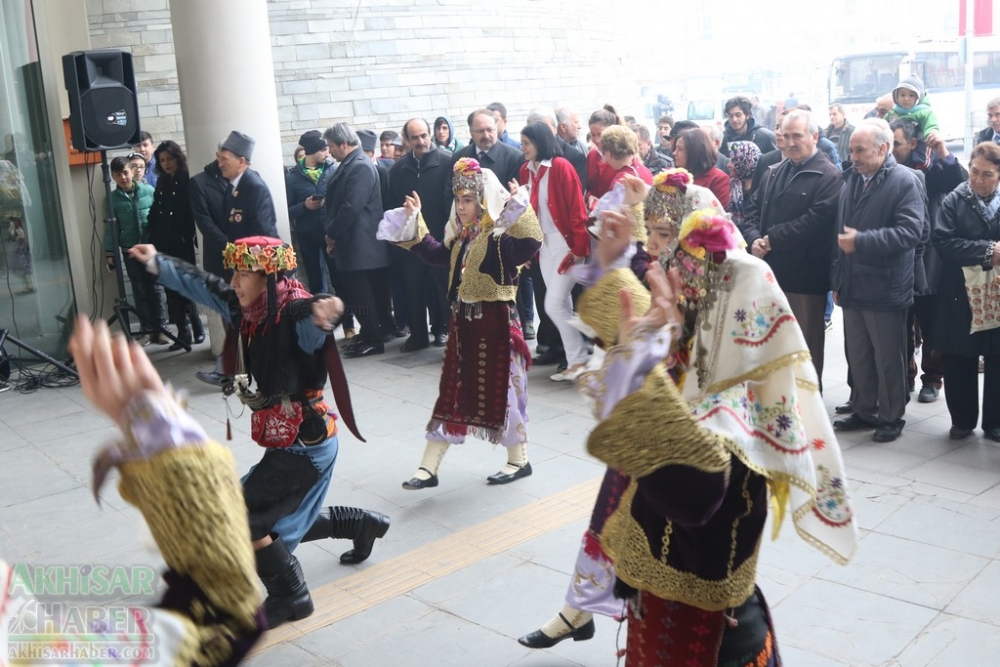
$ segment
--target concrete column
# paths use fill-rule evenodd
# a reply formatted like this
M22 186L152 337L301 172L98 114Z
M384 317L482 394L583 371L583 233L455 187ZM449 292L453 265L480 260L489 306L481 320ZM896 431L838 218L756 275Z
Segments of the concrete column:
M267 8L266 0L169 0L186 147L192 176L214 159L218 144L233 130L244 132L256 141L251 167L259 172L269 187L276 209L278 231L283 239L290 240L284 181L283 161Z

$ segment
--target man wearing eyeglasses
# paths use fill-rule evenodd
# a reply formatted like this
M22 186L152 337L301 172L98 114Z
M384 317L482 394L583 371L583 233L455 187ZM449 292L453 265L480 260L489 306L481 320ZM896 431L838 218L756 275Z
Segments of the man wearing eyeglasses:
M453 154L451 161L451 167L462 157L477 159L483 168L490 169L504 185L517 178L523 158L521 151L499 141L499 135L495 117L491 111L485 108L476 110L469 116L468 120L472 141L469 145ZM447 184L446 198L449 202L454 197L450 180Z

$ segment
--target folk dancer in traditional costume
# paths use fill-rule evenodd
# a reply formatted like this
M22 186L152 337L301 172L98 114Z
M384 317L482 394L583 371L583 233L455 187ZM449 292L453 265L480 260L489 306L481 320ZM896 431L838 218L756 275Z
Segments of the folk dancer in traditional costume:
M641 281L652 261L671 252L671 243L683 218L695 210L708 208L723 216L725 210L710 190L693 184L691 174L682 168L664 170L654 178L654 186L642 202L644 189L637 178L617 184L599 200L595 208L599 220L593 231L599 235L602 220L628 220L626 228L631 241L620 255L616 255L617 266L630 268ZM580 641L592 638L597 629L593 619L594 613L620 619L623 614L623 602L614 597L614 570L598 539L605 523L628 485L628 477L616 469L608 468L602 481L588 527L582 539L573 577L568 588L563 609L539 629L519 638L521 644L530 648L549 648L568 637ZM574 267L573 272L577 282L590 288L606 270L596 263ZM579 321L574 321L589 337L597 336L594 327Z
M95 499L110 467L118 467L120 496L140 510L167 565L166 590L158 606L120 605L99 609L71 597L54 597L39 588L34 566L0 563L0 641L6 653L8 634L21 636L10 648L18 664L51 665L60 662L57 651L115 646L119 650L131 650L132 660L110 657L104 664L195 665L219 667L239 664L265 630L263 609L254 576L254 564L246 511L230 450L210 440L201 426L185 411L184 398L166 387L140 346L110 332L104 321L92 326L86 316L79 317L69 346L78 370L84 395L119 426L123 435L117 443L106 446L95 460ZM82 573L76 587L100 584L97 570ZM129 580L137 588L143 587L143 576ZM79 641L52 640L77 634Z
M805 342L786 301L766 265L741 250L739 232L715 209L690 212L679 227L674 221L670 246L659 261L674 268L669 279L658 268L651 271L652 298L627 267L627 218L621 213L606 218L596 255L602 274L579 302L579 312L608 350L602 369L584 380L585 391L594 398L599 424L588 440L588 450L621 476L600 511L605 513L589 567L603 566L605 588L589 591L606 597L613 570L615 596L626 601L617 613L629 618L626 665L692 664L701 665L781 664L767 606L755 583L757 557L770 495L776 532L789 512L800 536L838 563L846 563L856 550L857 536L839 449L818 392L818 384ZM586 601L571 597L564 630L542 634L549 639L586 638L586 626L573 612ZM646 202L650 217L666 217L664 191L670 189L662 179L655 184ZM692 186L670 185L684 192Z
M359 563L369 557L375 539L384 535L391 524L385 514L352 507L323 507L338 452L337 421L324 399L323 390L328 374L341 417L354 435L362 440L355 425L346 379L330 333L343 314L343 301L327 295L311 295L299 282L286 274L297 266L293 249L279 239L251 236L226 245L224 267L234 271L231 283L177 259L158 254L153 245L138 246L131 254L144 263L162 285L219 312L238 334L237 345L227 343L226 374L235 378L235 385L223 387L252 410L252 439L266 449L263 459L242 478L258 572L269 594L264 604L270 629L288 620L304 618L314 611L299 562L292 554L298 543L325 538L352 539L354 548L341 555L341 564Z
M450 444L461 444L469 434L507 447L507 464L487 480L491 484L505 484L532 474L527 455L527 370L532 356L524 340L515 305L520 267L536 255L543 237L539 223L524 191L512 197L491 171L482 169L476 159L462 158L454 164L453 192L456 198L442 244L429 234L421 215L419 195L408 196L405 207L388 211L377 236L412 251L428 264L450 266L449 297L452 302L452 317L437 401L427 428L427 443L421 464L411 479L403 483L403 488L413 490L438 486L438 467Z

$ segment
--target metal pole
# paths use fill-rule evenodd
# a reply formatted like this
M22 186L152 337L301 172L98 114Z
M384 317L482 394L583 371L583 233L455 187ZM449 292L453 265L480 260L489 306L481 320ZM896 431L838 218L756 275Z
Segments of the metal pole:
M974 99L974 56L973 39L975 32L975 7L978 0L965 0L965 36L964 40L965 50L965 104L966 118L964 138L965 156L970 155L973 148L973 138L976 129L974 125L975 120Z

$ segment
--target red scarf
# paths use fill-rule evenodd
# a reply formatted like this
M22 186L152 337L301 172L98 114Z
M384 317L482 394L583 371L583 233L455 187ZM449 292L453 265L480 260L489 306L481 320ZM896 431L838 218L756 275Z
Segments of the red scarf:
M265 323L268 315L268 292L266 289L251 306L242 307L242 333L248 337L252 337L261 323ZM291 278L286 278L275 283L275 287L277 298L277 305L275 323L280 322L281 314L286 305L291 301L297 299L306 299L312 296L298 280Z

